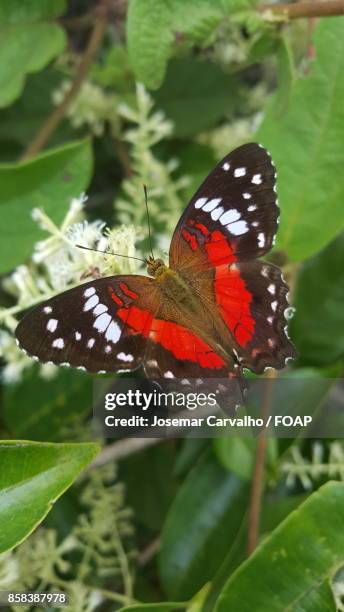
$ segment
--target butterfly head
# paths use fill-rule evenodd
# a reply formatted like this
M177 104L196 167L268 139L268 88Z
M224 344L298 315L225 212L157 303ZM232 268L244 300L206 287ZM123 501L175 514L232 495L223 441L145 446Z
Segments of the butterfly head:
M151 276L156 277L160 276L166 269L166 266L162 259L156 259L151 256L147 259L147 273Z

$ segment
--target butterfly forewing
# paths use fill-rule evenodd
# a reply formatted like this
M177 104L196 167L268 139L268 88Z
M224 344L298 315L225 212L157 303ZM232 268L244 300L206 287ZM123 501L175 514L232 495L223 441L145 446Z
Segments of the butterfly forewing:
M223 263L230 263L236 260L249 260L263 255L270 250L277 230L279 212L275 190L276 172L269 153L258 144L250 143L237 148L220 162L204 181L189 203L177 226L173 236L170 251L170 267L177 269L214 267Z
M16 330L16 336L19 344L32 356L41 361L74 366L92 372L107 371L111 372L133 370L139 367L143 360L152 316L157 308L156 295L153 279L133 275L104 278L87 283L54 297L27 314L21 321Z

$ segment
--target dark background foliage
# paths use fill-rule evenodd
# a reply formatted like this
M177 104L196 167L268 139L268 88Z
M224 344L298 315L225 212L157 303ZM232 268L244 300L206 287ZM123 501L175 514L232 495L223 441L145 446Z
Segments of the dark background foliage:
M281 266L291 288L291 300L296 310L289 329L300 356L285 375L290 377L290 392L284 396L273 378L266 379L271 401L283 413L315 415L321 405L342 407L343 391L340 385L344 353L343 267L344 185L344 23L342 2L263 6L253 0L104 0L99 2L68 0L5 0L0 7L0 248L2 349L0 519L0 587L26 590L63 589L70 597L69 610L109 610L132 604L132 610L247 611L342 611L343 580L344 456L341 430L336 437L318 440L304 439L298 430L293 438L261 441L254 438L182 439L142 443L138 450L130 439L112 443L96 436L91 424L92 377L76 371L59 370L46 377L40 366L19 355L12 339L17 317L34 302L28 289L17 286L28 270L34 283L45 278L44 261L38 265L31 259L38 241L48 237L30 215L37 206L59 227L68 213L71 199L86 191L85 219L90 223L101 218L112 228L124 223L139 226L141 253L148 247L141 183L148 184L155 248L166 251L173 226L191 194L220 157L243 142L257 140L269 149L277 167L281 222L276 244L268 259ZM93 439L102 445L97 459L73 487L69 487L99 450ZM63 493L50 512L51 504Z

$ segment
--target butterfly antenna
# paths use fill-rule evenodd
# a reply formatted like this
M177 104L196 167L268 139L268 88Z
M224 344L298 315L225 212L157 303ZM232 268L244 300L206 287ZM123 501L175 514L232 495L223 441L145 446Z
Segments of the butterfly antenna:
M146 260L132 256L125 255L117 253L111 251L101 250L93 248L88 247L83 245L76 244L75 247L85 250L97 252L101 253L120 257L125 258L133 259L135 260L140 261L146 264Z
M143 186L145 198L146 213L147 217L148 225L149 239L150 251L153 259L155 259L154 256L152 246L152 238L151 231L150 218L149 214L148 201L147 188L145 184Z

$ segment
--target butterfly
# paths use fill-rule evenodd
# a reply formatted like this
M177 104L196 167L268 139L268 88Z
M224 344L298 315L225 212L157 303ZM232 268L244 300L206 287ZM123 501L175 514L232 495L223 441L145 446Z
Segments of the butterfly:
M257 143L249 143L239 147L225 157L206 178L188 204L177 225L172 238L168 266L161 260L150 257L146 260L148 275L119 275L90 281L46 301L24 316L16 328L17 343L34 359L44 362L75 367L93 373L134 371L141 366L148 379L224 379L240 377L244 367L259 374L267 367L282 369L287 360L296 357L296 351L287 334L288 287L277 267L258 258L266 254L274 243L279 217L279 211L276 194L276 172L269 153Z

